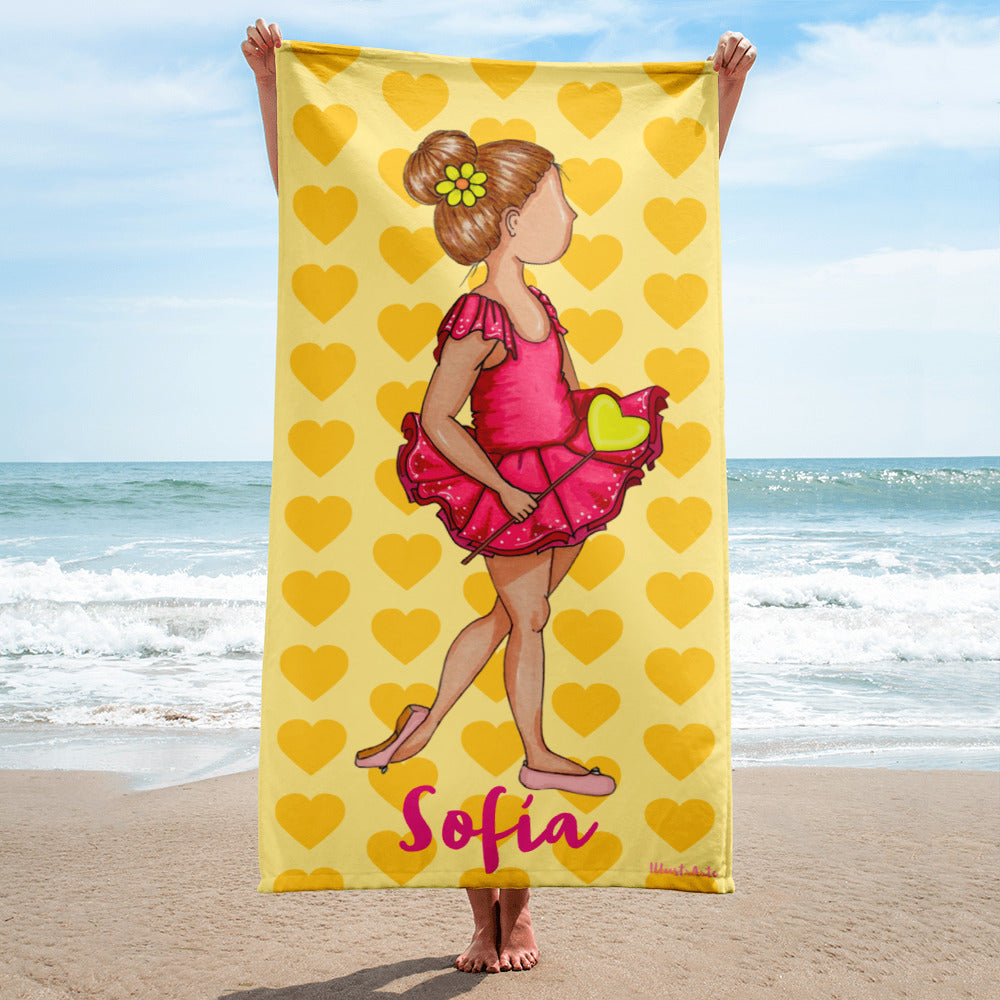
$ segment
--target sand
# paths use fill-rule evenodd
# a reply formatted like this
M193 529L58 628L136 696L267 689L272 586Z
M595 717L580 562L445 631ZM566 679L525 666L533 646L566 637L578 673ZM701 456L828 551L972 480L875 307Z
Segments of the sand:
M258 895L255 771L151 791L128 791L124 778L99 772L0 771L0 994L5 1000L120 997L261 1000L402 997L445 999L464 995L575 1000L613 998L796 998L985 998L998 996L1000 933L997 832L1000 828L1000 773L767 766L734 771L734 864L737 892L726 896L619 889L535 889L532 910L542 956L534 970L485 976L460 973L450 965L467 943L471 926L463 891L454 890L367 891Z

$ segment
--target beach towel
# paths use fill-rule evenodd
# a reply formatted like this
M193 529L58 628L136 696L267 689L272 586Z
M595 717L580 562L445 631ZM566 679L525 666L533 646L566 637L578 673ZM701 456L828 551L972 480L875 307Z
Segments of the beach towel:
M620 886L711 892L733 891L727 526L720 279L717 77L710 63L572 64L495 61L285 41L277 51L279 251L276 387L259 767L259 892L409 887Z

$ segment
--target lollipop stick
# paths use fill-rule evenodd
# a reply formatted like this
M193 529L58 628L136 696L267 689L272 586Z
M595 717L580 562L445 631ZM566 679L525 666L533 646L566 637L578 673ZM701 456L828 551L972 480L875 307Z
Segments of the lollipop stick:
M535 496L538 502L551 492L574 472L596 454L597 449L595 448L562 474L543 491ZM511 516L507 521L498 528L473 551L462 560L462 565L466 565L486 548L491 542L517 520Z

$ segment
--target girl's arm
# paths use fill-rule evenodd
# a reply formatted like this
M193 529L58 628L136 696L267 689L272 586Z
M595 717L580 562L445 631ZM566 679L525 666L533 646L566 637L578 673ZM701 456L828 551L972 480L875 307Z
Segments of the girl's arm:
M756 48L740 33L727 31L720 38L713 58L713 67L719 74L719 150L720 156L731 125L747 74L754 63L756 56Z
M433 444L455 466L498 494L503 506L519 522L537 506L537 501L529 494L515 488L500 476L496 468L475 440L456 419L470 393L486 359L497 346L496 342L487 341L480 335L472 333L460 339L450 338L446 341L439 363L432 376L421 409L421 425Z
M281 46L280 30L276 24L266 25L263 19L258 19L255 24L247 29L247 40L242 43L241 49L256 78L268 156L276 192L278 188L277 143L277 105L274 49Z

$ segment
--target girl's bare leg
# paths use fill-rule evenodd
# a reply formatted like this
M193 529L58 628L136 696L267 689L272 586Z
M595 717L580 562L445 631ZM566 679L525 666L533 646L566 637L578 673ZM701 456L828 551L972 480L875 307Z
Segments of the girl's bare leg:
M471 888L467 891L474 918L474 933L469 948L455 960L455 965L459 970L469 972L497 972L501 971L498 953L500 937L499 893L497 889L483 888ZM500 890L506 892L511 890Z
M471 684L510 631L510 619L502 602L498 600L489 614L470 623L458 636L452 644L445 659L437 695L427 717L398 749L393 755L392 761L398 762L418 754L428 742L442 719ZM547 590L550 595L568 572L582 548L582 544L574 547L552 549L552 559Z
M505 888L499 890L499 966L501 971L525 971L538 962L539 952L534 935L528 905L530 890L526 888Z
M445 658L437 694L426 718L396 750L390 761L399 762L418 754L428 742L442 719L478 675L510 630L510 620L502 603L498 600L489 614L472 622L462 630L453 642Z
M534 769L565 774L588 774L587 768L551 751L545 743L542 731L544 656L542 632L549 615L548 595L553 573L553 555L550 551L520 556L494 557L487 561L490 576L511 621L511 628L504 659L505 684L513 716L523 742L528 766Z

